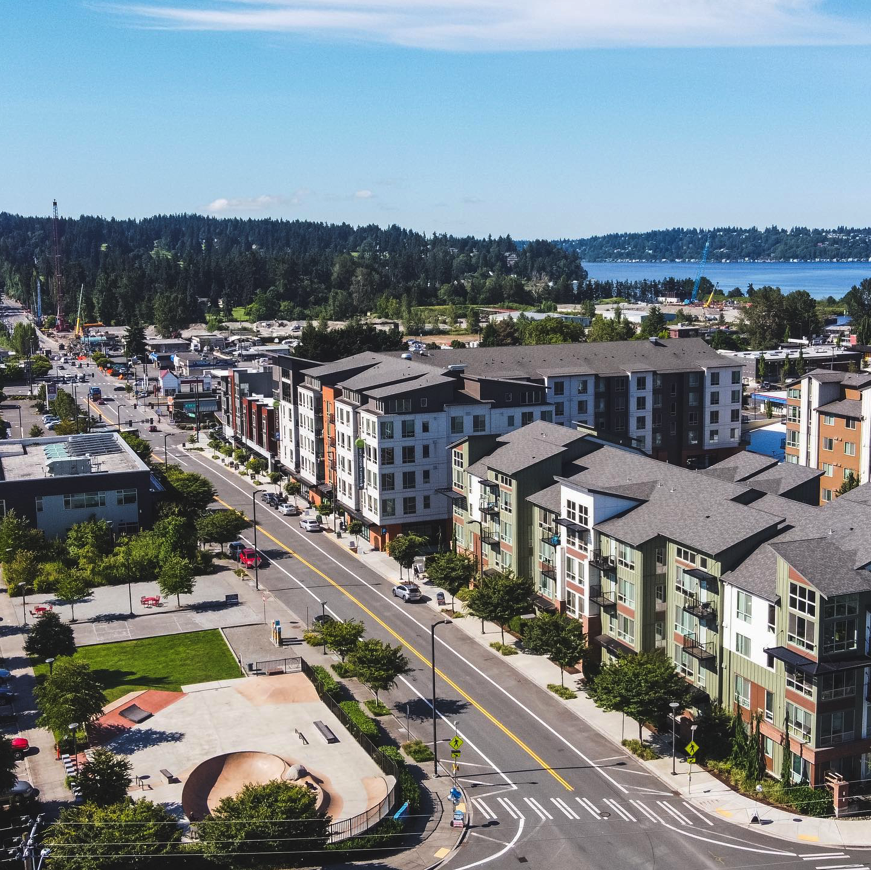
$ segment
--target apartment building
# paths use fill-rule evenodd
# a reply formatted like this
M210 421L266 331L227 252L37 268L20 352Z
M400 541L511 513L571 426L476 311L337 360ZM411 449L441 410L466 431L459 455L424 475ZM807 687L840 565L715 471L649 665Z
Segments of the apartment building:
M821 498L823 502L833 501L845 480L852 476L859 484L871 481L871 391L871 374L823 370L815 370L787 384L786 462L822 470Z
M638 452L600 443L588 436L580 443L565 442L544 423L537 423L496 442L489 454L473 456L474 438L452 446L457 543L491 569L528 570L537 583L536 606L552 608L582 620L591 644L600 648L605 659L661 648L693 687L696 710L713 703L761 717L767 767L777 776L786 750L794 781L821 782L828 770L850 779L868 776L871 763L871 712L865 702L871 673L871 487L861 486L830 504L818 505L819 470L774 462L745 452L699 472L655 462ZM527 468L511 470L510 453L521 444L538 469L555 475L522 509L514 495L528 491ZM481 523L482 541L469 534L469 520ZM508 515L509 541L502 540L503 513Z
M225 435L266 461L271 472L277 460L279 431L273 391L273 366L260 367L213 370L210 375L215 388L214 409Z

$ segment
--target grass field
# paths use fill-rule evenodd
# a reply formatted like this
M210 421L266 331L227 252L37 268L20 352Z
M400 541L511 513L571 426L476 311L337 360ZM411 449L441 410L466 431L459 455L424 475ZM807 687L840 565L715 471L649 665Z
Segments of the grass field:
M246 310L246 306L239 306L232 308L231 313L232 318L237 321L244 321L246 318L245 314Z
M150 689L169 691L179 691L182 685L240 677L239 666L217 629L185 634L158 637L118 643L81 647L76 654L77 658L86 660L103 686L108 700L113 701L129 692ZM48 671L44 664L37 667L37 673Z

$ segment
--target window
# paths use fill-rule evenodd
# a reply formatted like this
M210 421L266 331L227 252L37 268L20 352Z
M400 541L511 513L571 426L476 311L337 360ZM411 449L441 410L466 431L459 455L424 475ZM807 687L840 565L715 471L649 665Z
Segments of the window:
M764 756L767 758L773 758L773 753L774 741L769 737L763 735L763 746Z
M823 449L831 452L834 448L834 439L829 437L825 437L821 440L823 440Z
M636 390L642 391L647 389L647 380L646 376L638 376L636 380Z
M636 417L636 430L641 431L646 429L646 423L647 419L645 415L640 415Z
M822 463L822 469L825 476L834 476L834 466L830 463Z
M588 379L583 379L578 382L578 386L577 390L578 394L586 394L588 391Z
M695 633L694 622L694 617L677 604L675 607L675 620L674 631L679 634L685 637L693 637Z
M387 517L391 517L395 516L395 498L382 499L382 516Z
M710 412L710 416L709 423L712 424L719 424L719 411L715 410Z
M857 419L845 419L845 428L849 430L855 430L857 427Z
M394 473L382 473L381 478L381 490L386 492L395 490L395 477Z
M416 451L414 445L407 445L402 447L402 464L413 464L416 460Z
M826 622L823 635L823 653L829 653L842 652L857 649L857 622L855 618L849 619L837 619Z
M135 488L116 491L116 505L132 505L137 503L137 491Z
M812 652L815 648L815 622L800 616L795 613L791 612L788 615L788 627L787 638L788 642Z
M423 495L423 509L426 510L430 509L431 505L431 496L427 495Z
M464 434L464 418L461 416L452 416L450 419L451 434Z
M500 529L500 539L506 543L511 544L513 540L513 523L509 520L505 520L501 522Z
M832 490L823 488L821 491L821 497L823 502L831 502L833 499L833 495Z
M709 443L716 443L719 439L719 435L718 430L709 430Z
M696 411L690 411L688 414L688 425L693 426L697 426L699 422L699 413Z
M741 401L741 390L731 390L731 400L732 404L739 404Z
M578 400L578 415L588 415L588 400Z
M587 506L568 499L566 505L566 515L567 519L585 526L589 526L589 514Z
M615 380L615 388L616 392L625 392L627 384L625 379L620 378Z
M473 433L479 433L484 432L486 428L486 420L485 415L473 415L472 419L473 427Z
M772 723L774 720L774 693L767 690L765 691L764 710L764 715L765 721Z
M631 581L621 579L618 579L618 602L634 608L635 604L635 584Z
M417 513L417 504L415 496L403 497L403 513L407 515L412 515Z
M565 381L555 381L553 385L554 387L554 396L563 396L565 393Z
M821 715L819 743L823 746L835 745L853 740L854 722L854 710L844 710Z
M578 582L578 560L568 555L565 562L566 580L577 583Z
M565 416L565 402L556 402L554 408L554 412L556 417L561 417Z
M139 524L136 522L120 522L116 524L116 537L127 536L131 536L137 534L139 530Z
M507 418L507 425L510 429L511 428L515 426L515 415L508 415Z
M426 397L422 397L419 403L421 408L426 408L428 404L428 400Z
M505 395L505 402L509 402L513 401L513 393L511 392L506 392Z
M533 422L534 418L534 413L531 411L525 411L521 413L521 426L525 426Z
M549 410L541 410L540 420L548 422L553 422L553 411Z
M733 370L731 373L731 384L741 384L741 374L740 370Z
M737 632L735 637L736 645L736 652L741 655L747 658L751 658L751 642L750 638Z
M646 410L646 396L636 396L636 410Z
M380 438L383 440L390 440L394 438L394 421L380 421Z
M822 421L824 425L834 425L834 416L825 414L822 417Z
M767 627L769 632L776 632L776 605L772 604L768 604L768 608Z
M730 422L739 422L740 418L740 409L732 409L730 413Z
M635 566L634 556L634 552L632 548L625 544L617 542L616 546L617 554L617 560L618 566L625 568L629 570L634 570Z
M422 459L426 459L430 457L430 445L426 444L422 446Z
M794 691L807 697L813 697L813 683L812 678L802 672L788 668L786 672L786 687Z
M583 597L575 592L568 590L566 592L566 610L570 616L577 618L583 616Z
M401 420L401 430L402 438L411 438L415 437L415 420Z
M634 619L628 617L618 613L617 620L617 638L631 644L635 643L634 629L635 623Z
M856 456L856 443L847 441L844 444L844 451L845 455L852 456Z
M840 596L827 599L824 608L824 619L830 619L848 616L854 616L858 614L858 596L854 595L848 595L846 596Z
M622 412L626 410L626 396L616 396L615 399L615 411Z
M382 448L380 461L382 465L393 465L395 460L394 459L394 448L391 447L387 448Z
M719 391L713 391L710 395L710 400L709 405L719 405L720 401L720 395Z
M696 563L697 557L695 553L678 545L676 548L676 558L685 562L695 565Z
M693 675L693 667L691 658L681 646L675 644L675 657L680 674L687 678L692 679Z
M68 510L73 509L81 509L103 507L106 505L106 496L105 492L91 492L87 493L64 494L64 509Z
M717 370L710 373L710 382L711 386L719 386L720 382L720 374Z
M735 702L740 707L749 709L750 705L750 681L742 676L736 674L735 679Z
M402 473L402 481L403 489L412 489L416 488L416 471L406 471Z
M421 431L425 434L429 433L430 429L430 425L429 421L425 420L421 422Z
M695 391L688 392L688 404L691 406L697 406L699 403L699 393Z
M824 701L852 697L855 695L855 684L856 678L854 674L849 672L836 672L836 673L825 675L820 679L820 700Z
M748 593L737 589L737 618L742 621L748 623L752 622L752 596Z

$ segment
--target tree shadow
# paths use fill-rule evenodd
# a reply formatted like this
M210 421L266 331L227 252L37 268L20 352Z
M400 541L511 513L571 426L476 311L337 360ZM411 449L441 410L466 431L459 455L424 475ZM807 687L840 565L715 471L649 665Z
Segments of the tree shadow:
M432 706L426 699L415 698L407 702L395 702L393 706L397 716L401 718L405 716L407 708L409 718L418 721L429 721L432 717ZM436 711L442 716L457 716L467 710L469 706L468 702L460 699L442 698L436 697Z
M128 755L144 749L169 743L176 743L182 741L186 735L182 732L176 731L166 731L149 727L137 727L127 728L123 726L107 725L98 725L93 728L93 737L104 745L111 745L113 751Z

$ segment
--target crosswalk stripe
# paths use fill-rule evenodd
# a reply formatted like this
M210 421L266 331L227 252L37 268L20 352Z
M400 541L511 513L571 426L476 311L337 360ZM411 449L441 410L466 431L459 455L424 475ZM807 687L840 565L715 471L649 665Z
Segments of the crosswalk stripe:
M604 798L604 802L613 808L623 819L634 822L638 822L628 811L623 809L615 800Z
M532 807L543 821L545 818L553 820L553 816L546 810L535 800L527 797L528 798L524 798L528 805Z
M655 815L652 811L639 801L634 800L630 800L630 803L634 805L638 810L646 815L650 819L655 823L661 822L658 816Z
M798 856L807 861L815 861L819 859L836 858L844 858L849 856L846 853L841 852L837 853L803 853Z
M684 826L691 826L693 822L690 822L678 812L669 805L662 801L656 802L667 812L671 814L675 818Z
M855 864L842 864L838 865L818 865L816 870L862 870L859 866Z
M713 826L713 822L705 816L699 812L692 806L685 801L683 803L685 807L691 811L703 821L708 825Z
M589 812L593 817L597 819L601 819L600 814L592 804L584 798L576 797L577 802Z
M488 805L482 800L478 798L475 799L473 799L473 804L478 807L484 812L487 817L492 818L497 818L490 809Z
M580 818L572 809L559 798L551 798L551 801L569 818L577 820Z
M519 813L507 799L497 798L497 799L503 806L512 818L516 820L520 817L518 814Z

